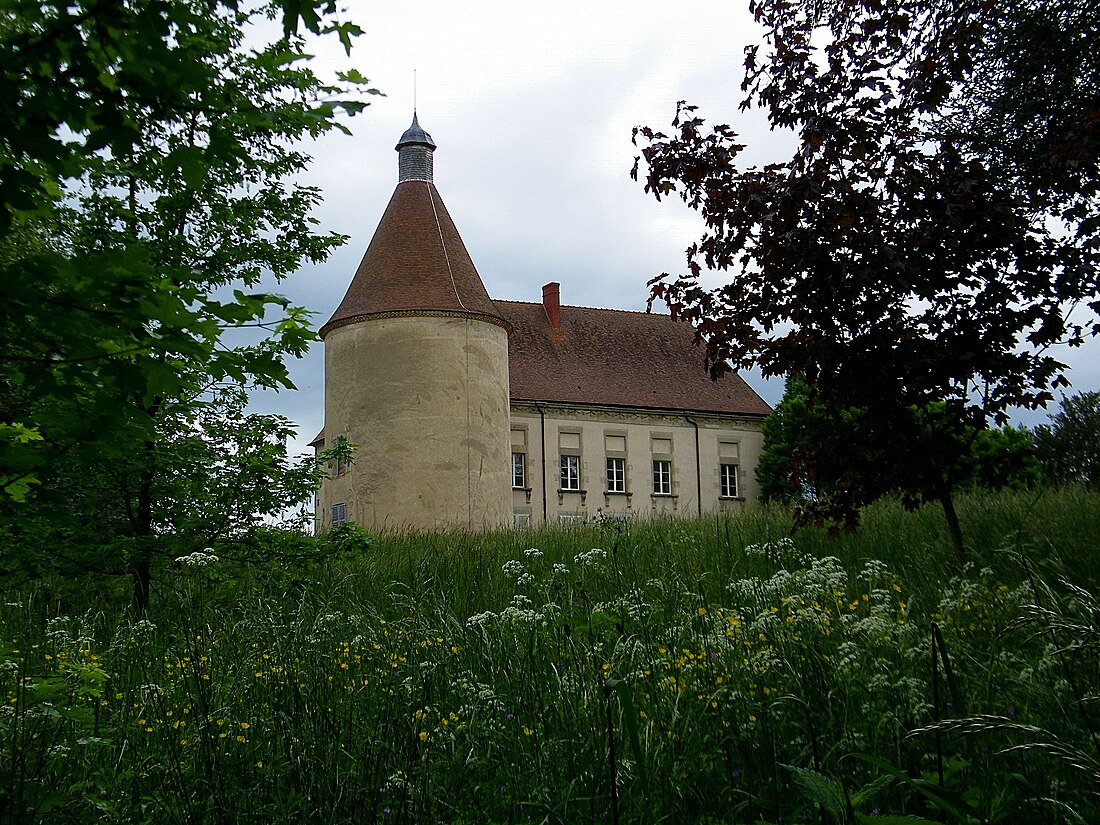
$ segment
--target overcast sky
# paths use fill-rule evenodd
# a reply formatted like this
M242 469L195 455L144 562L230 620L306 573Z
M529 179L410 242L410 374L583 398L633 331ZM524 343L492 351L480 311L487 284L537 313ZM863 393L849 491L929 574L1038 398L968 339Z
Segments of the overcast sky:
M372 3L349 0L349 14L364 30L348 60L339 48L317 50L316 71L356 67L387 97L374 97L365 112L346 122L354 136L331 135L307 148L315 159L306 181L323 189L325 202L315 215L322 227L351 237L323 266L305 268L277 290L316 312L315 325L323 325L342 298L397 182L396 143L412 119L415 69L418 121L436 142L435 182L492 298L538 302L544 282L559 281L563 304L638 310L645 308L648 280L664 272L683 272L685 248L702 234L701 220L677 199L658 203L628 176L636 151L630 136L635 124L667 129L680 98L699 105L704 118L733 125L750 148L743 157L752 164L784 159L794 144L790 137L770 132L758 113L740 114L743 47L760 36L743 0L700 2L462 2ZM306 358L290 366L298 390L257 398L256 407L286 415L300 426L294 450L302 450L323 425L323 351L318 343ZM1075 390L1100 388L1100 346L1064 354ZM781 398L782 384L744 376L773 406ZM1028 424L1043 420L1042 414L1019 417Z

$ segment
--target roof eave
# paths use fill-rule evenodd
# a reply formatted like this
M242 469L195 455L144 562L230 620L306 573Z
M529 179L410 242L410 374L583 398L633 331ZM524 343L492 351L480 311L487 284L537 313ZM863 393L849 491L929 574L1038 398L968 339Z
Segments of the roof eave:
M408 317L457 317L484 321L504 329L506 333L511 334L512 326L504 318L486 313L466 312L459 310L424 308L399 309L365 313L359 313L343 318L331 320L321 327L318 332L319 337L323 340L329 333L338 328L363 321L378 320L389 318Z
M522 398L510 396L510 404L527 404L533 406L551 406L569 409L575 409L641 412L666 415L737 418L762 421L770 415L771 411L767 413L749 412L735 412L724 410L715 410L616 404L608 403L589 403L585 402Z

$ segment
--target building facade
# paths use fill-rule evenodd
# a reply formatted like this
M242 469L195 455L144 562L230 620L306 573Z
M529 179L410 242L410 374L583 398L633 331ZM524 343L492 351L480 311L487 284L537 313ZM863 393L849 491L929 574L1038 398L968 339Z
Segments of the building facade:
M351 520L373 530L487 529L615 518L692 515L740 509L757 497L754 468L762 447L761 427L770 407L733 372L714 382L705 372L692 328L665 315L562 305L559 283L545 285L541 302L492 301L433 182L434 140L414 121L399 142L399 182L343 301L320 332L325 345L325 425L312 444L320 452L342 437L357 448L352 462L335 466L316 496L318 530Z

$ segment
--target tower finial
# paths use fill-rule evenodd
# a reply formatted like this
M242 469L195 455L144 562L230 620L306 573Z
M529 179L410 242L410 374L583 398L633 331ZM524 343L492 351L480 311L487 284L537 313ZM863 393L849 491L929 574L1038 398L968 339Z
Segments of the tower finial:
M432 154L436 146L430 135L420 127L414 108L412 124L403 134L395 148L399 153L399 182L407 180L424 180L429 182L433 181L433 167Z

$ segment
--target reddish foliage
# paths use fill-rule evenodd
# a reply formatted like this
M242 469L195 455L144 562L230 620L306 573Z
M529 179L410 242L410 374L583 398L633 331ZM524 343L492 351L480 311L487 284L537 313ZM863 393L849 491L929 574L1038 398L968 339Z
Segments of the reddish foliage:
M979 4L876 0L831 4L818 19L803 6L783 0L756 0L753 13L766 30L764 44L746 50L743 110L759 106L774 128L795 131L798 147L789 160L759 168L741 166L738 134L727 125L708 126L695 107L679 102L671 136L642 126L634 131L642 152L633 172L658 199L674 193L704 216L707 233L687 251L687 275L654 279L651 294L697 326L712 373L758 365L766 376L799 374L828 409L867 411L859 442L824 444L804 461L847 486L844 501L820 504L819 512L851 522L862 504L895 489L914 502L943 498L968 444L964 434L1004 420L1011 408L1043 406L1065 382L1060 363L1044 349L1064 340L1079 340L1091 330L1067 316L1072 306L1097 302L1098 287L1094 193L1079 185L1072 199L1038 199L1039 183L1005 175L980 149L941 128L996 33ZM1096 121L1086 121L1063 144L1069 153L1095 146ZM698 282L704 269L736 272L726 286L706 291ZM1047 219L1052 212L1078 224L1078 234L1051 232ZM1057 184L1072 189L1059 160Z

